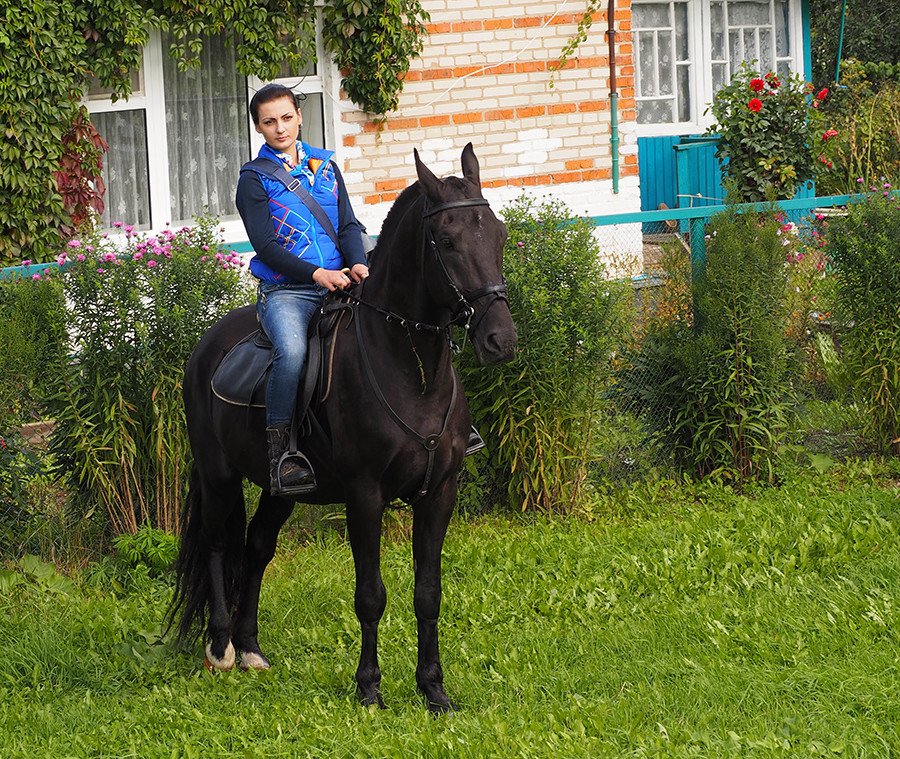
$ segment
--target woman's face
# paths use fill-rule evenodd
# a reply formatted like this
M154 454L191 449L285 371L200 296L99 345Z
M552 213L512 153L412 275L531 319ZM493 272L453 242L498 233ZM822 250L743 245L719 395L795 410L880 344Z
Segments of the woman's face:
M257 132L262 135L266 143L276 151L283 152L290 150L295 145L302 123L302 118L292 99L287 97L283 97L278 99L264 103L259 106L258 113L259 120L255 127Z

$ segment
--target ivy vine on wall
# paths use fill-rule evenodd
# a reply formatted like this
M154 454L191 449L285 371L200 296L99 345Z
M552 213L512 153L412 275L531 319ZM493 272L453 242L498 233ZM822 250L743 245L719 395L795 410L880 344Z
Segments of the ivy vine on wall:
M198 66L207 35L224 33L235 47L239 73L272 80L284 66L299 70L316 58L316 0L34 0L26 7L17 0L0 0L0 179L0 265L18 264L22 259L45 260L54 256L71 230L91 209L102 210L101 177L103 143L89 122L81 101L92 79L112 90L114 100L131 94L130 72L139 66L150 29L167 29L174 41L169 52L182 69ZM381 119L397 106L405 73L422 48L428 16L418 0L327 0L322 9L324 45L342 71L344 90L361 108Z

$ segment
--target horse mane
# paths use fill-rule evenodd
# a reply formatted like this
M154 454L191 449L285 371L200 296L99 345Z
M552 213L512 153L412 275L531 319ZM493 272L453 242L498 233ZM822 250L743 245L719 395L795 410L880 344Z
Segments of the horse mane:
M418 180L404 189L393 203L383 223L379 238L379 243L383 240L389 240L393 238L402 220L411 207L423 194ZM441 180L445 185L464 193L471 184L465 180L455 176L451 176ZM381 244L372 251L373 261L381 249Z

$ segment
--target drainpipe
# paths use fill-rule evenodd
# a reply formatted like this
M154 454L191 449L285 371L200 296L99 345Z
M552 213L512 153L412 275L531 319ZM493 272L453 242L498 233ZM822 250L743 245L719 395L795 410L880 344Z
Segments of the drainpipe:
M840 26L838 49L836 58L835 83L839 83L840 75L840 68L844 35L847 3L847 0L843 0L841 15Z
M615 42L615 28L614 24L615 0L609 0L608 9L608 20L607 37L609 53L610 81L610 97L611 127L610 144L612 164L612 187L614 195L619 193L619 140L617 107L618 95L616 81Z

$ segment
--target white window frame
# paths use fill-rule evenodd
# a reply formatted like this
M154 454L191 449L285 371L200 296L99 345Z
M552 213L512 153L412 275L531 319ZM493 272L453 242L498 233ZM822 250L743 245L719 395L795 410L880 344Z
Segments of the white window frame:
M108 97L86 97L84 104L90 113L143 110L145 115L147 144L150 215L150 233L161 232L171 220L169 169L163 70L163 55L160 32L152 29L143 52L142 71L143 89L134 93L128 98L114 102ZM317 63L316 74L303 77L301 90L308 93L317 93L322 95L325 147L338 153L341 147L339 140L340 102L340 76L331 56L326 54L321 33L321 7L318 7L316 43ZM236 215L222 219L223 236L226 242L246 241L247 236L240 218ZM248 110L249 135L248 156L255 156L264 141L256 131ZM266 82L254 76L247 77L247 103L254 92ZM298 77L273 80L288 85L297 85Z
M690 87L692 96L690 121L665 124L636 124L637 137L686 135L701 133L714 123L713 115L705 113L712 99L712 53L710 35L711 19L710 0L688 0L689 50L691 65ZM789 0L790 21L789 31L792 48L789 59L791 72L803 73L803 35L801 9L801 0ZM636 50L637 38L633 34L632 39L635 58L635 94L636 100L639 75ZM632 14L634 6L642 4L642 0L632 0ZM650 3L655 0L643 0Z

